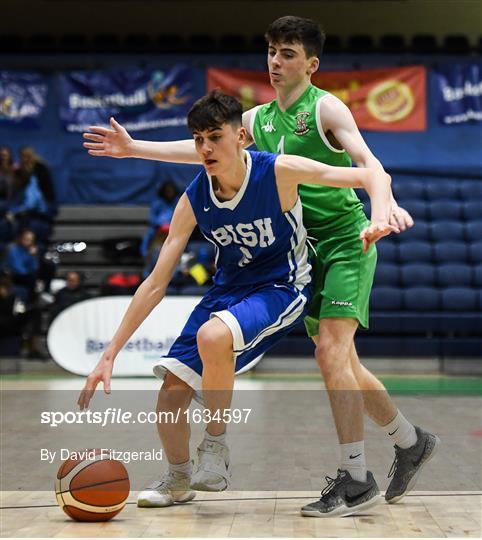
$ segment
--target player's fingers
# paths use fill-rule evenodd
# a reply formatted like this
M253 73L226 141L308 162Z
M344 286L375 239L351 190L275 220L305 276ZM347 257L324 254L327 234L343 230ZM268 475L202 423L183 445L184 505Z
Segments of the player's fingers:
M93 133L89 133L87 132L83 134L83 138L89 140L98 142L102 142L105 140L105 136L99 134Z
M105 136L114 132L110 129L99 126L89 126L88 131L99 134Z
M363 238L362 243L362 247L363 253L366 253L368 250L370 244L367 238Z
M126 131L124 127L116 121L114 117L111 117L110 120L110 124L112 128L116 131L126 132L124 131Z
M84 388L81 392L77 403L78 403L80 410L84 410L87 409L92 395L92 392L89 391L85 389Z
M104 149L104 143L90 143L84 142L83 145L86 148L96 150L100 150Z
M414 221L410 214L405 210L403 210L404 223L407 228L409 228L413 227L414 223Z
M108 154L103 150L89 150L88 153L89 155L96 156L107 156Z
M401 228L402 223L399 221L399 217L397 213L398 212L392 212L390 216L389 222L390 224L399 227L397 228Z
M110 394L111 390L110 382L110 378L111 377L107 376L103 378L104 387L104 391L106 394Z

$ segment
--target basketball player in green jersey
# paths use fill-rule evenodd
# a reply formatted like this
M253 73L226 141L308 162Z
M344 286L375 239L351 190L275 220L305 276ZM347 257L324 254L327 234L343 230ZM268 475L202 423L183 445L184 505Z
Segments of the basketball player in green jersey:
M397 502L412 488L423 465L434 455L440 439L409 423L392 402L381 382L361 364L355 349L354 338L358 325L368 327L368 304L376 263L376 251L374 245L365 254L358 235L367 222L360 202L353 191L306 185L299 188L304 211L304 222L316 253L313 259L315 292L309 315L306 320L307 331L316 343L316 356L329 396L340 445L340 465L336 479L330 479L319 500L302 508L302 515L320 517L351 514L364 509L378 501L366 497L373 493L374 477L366 468L363 434L363 410L387 433L395 445L396 457L389 476L393 476L385 496L389 503ZM276 101L253 108L243 114L243 124L259 150L300 155L332 165L350 167L353 159L359 167L366 167L384 174L383 167L366 145L349 110L338 98L311 85L311 76L318 70L324 37L317 23L312 20L288 16L274 21L267 30L269 76L277 97ZM83 144L93 156L134 157L174 162L198 163L193 141L155 142L133 140L122 126L112 119L110 129L94 127L84 137L90 141ZM402 231L414 224L411 217L393 201L391 224Z

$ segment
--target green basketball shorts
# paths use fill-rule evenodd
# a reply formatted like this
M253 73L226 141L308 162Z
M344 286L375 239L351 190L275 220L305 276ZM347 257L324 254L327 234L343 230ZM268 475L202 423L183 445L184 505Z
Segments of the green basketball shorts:
M363 253L361 241L358 234L370 223L365 220L361 220L351 225L335 231L330 231L325 227L321 229L310 229L309 238L316 238L311 242L315 252L311 251L311 263L313 267L313 297L307 315L304 320L305 326L310 337L317 335L319 331L319 321L324 318L356 318L362 327L368 328L369 312L369 298L373 282L377 258L376 246L372 245L367 253Z

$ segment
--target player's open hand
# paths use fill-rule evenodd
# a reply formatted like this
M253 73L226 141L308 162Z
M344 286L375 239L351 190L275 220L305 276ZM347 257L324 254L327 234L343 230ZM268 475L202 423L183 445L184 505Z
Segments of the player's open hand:
M93 156L106 156L118 158L130 157L133 144L133 140L125 128L118 123L112 116L110 122L111 129L98 126L93 126L89 127L89 131L83 134L83 138L93 142L84 142L83 146L88 149L88 153Z
M408 212L403 208L399 206L393 201L390 215L390 219L389 223L400 230L397 232L402 232L409 228L413 227L414 221Z
M386 222L375 222L371 224L367 227L360 233L360 238L363 244L363 252L366 253L371 245L375 243L383 237L388 235L394 232L399 234L400 230L396 226L392 225L385 221Z
M79 406L80 410L84 410L88 408L89 404L98 384L102 382L104 386L104 390L106 394L110 394L110 383L113 367L113 358L108 353L104 353L97 365L87 378L85 385L79 396L77 403Z

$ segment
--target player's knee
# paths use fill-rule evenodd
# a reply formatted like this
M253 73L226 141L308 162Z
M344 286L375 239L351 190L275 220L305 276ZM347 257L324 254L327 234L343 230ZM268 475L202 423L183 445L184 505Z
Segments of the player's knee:
M344 369L349 363L349 357L346 348L343 344L332 338L327 336L323 337L319 337L315 351L315 357L322 373L325 378L330 377Z
M197 343L199 352L204 364L205 360L215 360L224 356L228 352L232 352L233 342L231 331L229 329L219 318L213 318L201 326L197 334Z

